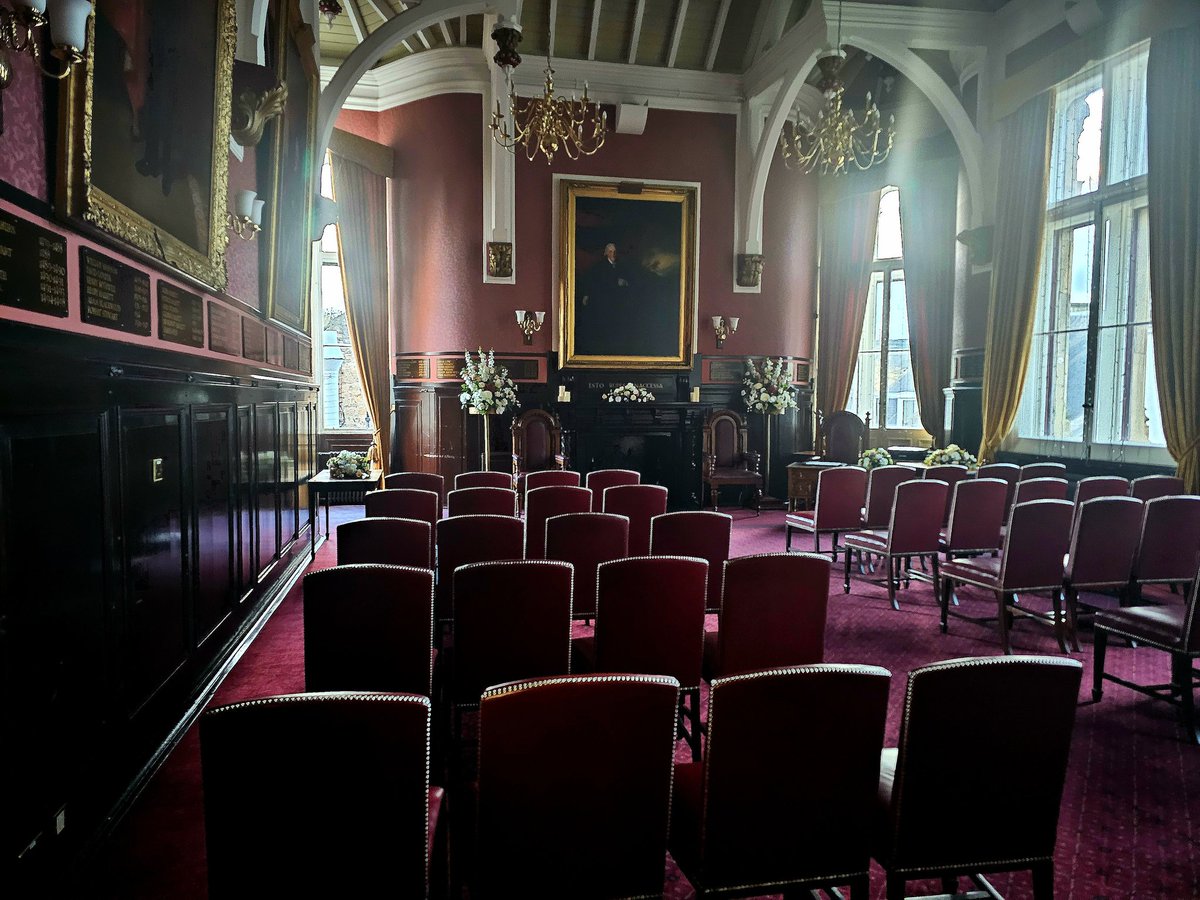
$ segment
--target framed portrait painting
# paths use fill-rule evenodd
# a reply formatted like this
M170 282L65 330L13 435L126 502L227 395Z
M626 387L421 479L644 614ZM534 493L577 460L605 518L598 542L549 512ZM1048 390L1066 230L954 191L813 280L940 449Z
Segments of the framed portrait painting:
M696 186L564 179L559 182L559 320L561 324L561 357L564 367L683 369L691 366L694 319L698 190Z
M226 286L225 255L232 70L236 35L235 0L96 0L89 30L87 59L67 80L60 123L59 207L69 216L78 218L218 290Z

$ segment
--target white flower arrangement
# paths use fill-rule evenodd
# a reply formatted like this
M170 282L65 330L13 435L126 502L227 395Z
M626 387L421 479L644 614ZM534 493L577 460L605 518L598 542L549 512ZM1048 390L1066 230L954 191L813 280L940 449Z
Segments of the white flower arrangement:
M873 448L863 451L859 458L858 465L868 470L874 468L886 466L893 464L893 460L889 452L883 448Z
M496 367L493 349L485 355L480 347L477 360L473 360L469 350L465 352L466 366L459 372L464 384L459 398L462 407L474 409L483 414L501 413L519 408L520 404L516 397L516 385L509 376L507 366Z
M760 368L752 358L747 358L743 384L742 396L748 410L758 412L777 414L797 407L797 390L792 386L790 370L781 358L776 360L765 358Z
M601 395L602 400L611 403L629 402L634 403L647 403L653 401L656 397L648 389L627 382L625 385L614 388L608 392Z
M927 466L953 464L966 466L971 469L978 465L978 461L975 456L957 445L952 443L941 449L934 449L926 456L924 461Z
M365 478L369 476L371 468L370 460L366 454L361 454L344 450L328 458L327 467L333 478Z

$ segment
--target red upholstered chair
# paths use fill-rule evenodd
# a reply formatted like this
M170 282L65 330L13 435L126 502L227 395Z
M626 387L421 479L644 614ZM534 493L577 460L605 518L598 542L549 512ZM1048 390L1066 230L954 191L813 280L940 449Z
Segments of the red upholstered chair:
M303 578L303 610L305 685L306 691L388 691L432 695L433 669L437 654L433 647L433 572L427 568L374 565L346 565L313 572Z
M942 878L944 890L956 887L959 875L1030 869L1035 900L1049 900L1053 895L1053 870L1057 828L1082 668L1077 660L1046 656L967 658L936 663L910 672L897 747L882 751L873 856L887 871L887 900L903 898L907 879ZM971 754L946 754L946 735L971 734ZM946 810L962 808L966 803L971 811L969 826Z
M1182 479L1175 476L1161 475L1151 475L1133 479L1130 484L1130 496L1146 501L1165 496L1181 495L1185 493L1185 487Z
M720 608L719 631L705 633L704 675L709 680L762 669L824 662L824 642L831 564L829 558L815 554L793 554L785 552L735 558L725 563L723 600Z
M478 793L478 848L471 897L494 898L570 896L596 898L663 895L678 683L671 677L631 674L564 677L499 686L487 690L481 699Z
M1096 476L1082 479L1077 483L1074 498L1077 505L1092 499L1103 497L1115 497L1128 496L1130 491L1130 480L1117 476Z
M496 487L474 487L470 488L457 488L449 493L447 506L448 516L453 517L464 515L492 515L517 516L517 495L515 490Z
M458 567L474 563L523 559L525 526L521 520L512 516L468 515L444 519L438 522L436 530L437 552L437 578L436 609L438 622L447 628L453 623L453 604L454 572Z
M1064 478L1041 477L1032 479L1023 479L1017 484L1014 496L1014 505L1030 502L1036 500L1063 500L1067 499L1068 485Z
M210 709L200 719L200 737L209 896L213 898L374 896L384 889L397 896L426 897L430 892L430 862L444 792L429 785L430 698L413 694L319 693L267 697ZM247 765L249 747L270 765Z
M962 465L945 464L931 466L925 469L921 477L932 480L939 480L944 482L948 485L947 504L944 513L943 524L948 523L951 505L953 501L955 486L961 481L970 477L967 467Z
M572 563L574 570L573 618L590 620L595 617L596 601L597 568L602 563L628 556L628 518L608 513L579 512L549 517L546 522L546 558Z
M643 672L673 676L681 683L681 713L690 714L691 728L684 734L697 760L700 752L700 688L704 638L705 595L707 582L707 563L699 558L654 556L628 558L600 564L598 571L597 607L594 638L577 638L575 644L585 666L590 661L595 672ZM690 697L690 712L682 703Z
M485 688L520 678L566 675L570 672L572 581L572 565L563 562L543 560L515 560L491 563L477 563L458 568L454 574L454 663L452 667L450 697L454 712L454 734L458 736L462 710L476 707Z
M988 553L1001 549L1002 531L1006 516L1006 502L1008 486L1003 480L988 478L961 480L953 490L949 523L940 540L940 547L947 561L957 557Z
M627 516L630 522L629 541L629 554L638 556L650 554L651 519L667 512L668 488L657 485L624 485L607 488L602 499L602 511Z
M732 517L727 514L702 510L667 513L656 516L651 520L649 554L655 555L700 557L708 562L707 612L716 613L721 607L722 581L725 561L729 558L732 524Z
M1066 473L1066 464L1051 462L1039 462L1024 465L1020 467L1019 481L1025 481L1043 478L1054 478L1065 479Z
M822 470L818 475L814 510L785 515L785 549L790 550L793 530L814 534L814 549L820 553L820 534L832 534L831 558L836 561L839 547L837 535L860 529L868 476L866 470L856 466L845 466Z
M677 765L670 840L670 852L700 897L791 894L792 889L851 885L853 899L869 896L870 832L864 825L874 814L891 673L880 667L832 664L782 668L719 679L712 684L709 701L707 750L703 761ZM837 741L813 740L817 734L837 734ZM753 772L757 787L747 784L747 774Z
M753 488L756 513L760 509L759 502L764 481L759 470L759 453L749 449L748 432L743 417L737 412L727 408L712 411L704 424L702 432L702 480L709 488L714 512L719 508L719 488L728 485Z
M550 486L567 486L578 487L582 484L580 472L564 470L547 470L528 473L524 481L526 497L529 490Z
M591 492L586 488L562 485L533 489L527 494L525 514L526 534L525 559L545 559L545 523L550 517L564 514L588 512L591 510Z
M1093 699L1098 702L1102 699L1103 683L1106 679L1178 707L1187 740L1200 745L1200 720L1197 716L1194 689L1198 682L1193 667L1196 659L1200 657L1200 572L1194 569L1189 576L1192 582L1189 598L1185 605L1138 606L1098 611L1094 620ZM1107 642L1110 633L1168 653L1171 659L1171 683L1162 685L1144 685L1131 682L1105 672Z
M939 537L948 490L944 482L933 480L910 480L901 483L894 489L894 500L886 530L868 529L849 533L844 540L844 548L884 557L886 561L888 594L893 608L900 609L896 597L896 590L900 576L897 566L898 559L913 557L930 557L934 582L938 579ZM845 555L844 591L849 594L851 557L848 551Z
M485 487L512 489L514 484L512 476L508 473L497 471L472 471L456 474L454 481L454 489Z
M414 489L431 491L438 494L439 498L445 498L445 480L443 476L435 473L417 472L402 472L385 475L383 485L383 489Z
M896 489L899 484L919 477L908 467L896 465L871 468L867 473L866 499L860 520L860 527L870 529L887 527L890 519Z
M621 485L635 485L641 483L641 476L639 472L625 469L604 469L590 472L586 475L584 486L593 491L593 512L599 512L603 497L603 492L606 488Z
M365 496L365 509L367 517L386 517L415 519L427 522L432 530L441 516L441 496L435 492L416 489L385 489L367 492Z
M979 467L976 472L976 479L992 478L1003 480L1008 484L1008 489L1005 510L1005 517L1012 505L1015 492L1015 487L1020 479L1020 467L1011 463L991 463Z
M1075 513L1069 550L1064 569L1063 586L1073 647L1078 653L1079 647L1076 629L1079 590L1120 589L1123 598L1132 576L1144 515L1144 503L1134 497L1099 497L1078 505Z
M566 468L566 459L562 452L561 427L557 418L553 413L540 409L527 409L513 417L511 425L512 455L512 475L515 486L523 501L527 493L524 482L527 473L548 470L561 470Z
M1168 584L1185 583L1193 577L1200 560L1200 497L1177 495L1154 498L1144 504L1144 516L1138 552L1134 565L1133 582L1136 588L1146 584Z
M947 561L942 567L940 596L942 633L948 632L948 615L975 621L983 621L949 610L950 597L955 584L966 583L994 592L998 606L998 621L1003 649L1006 654L1012 653L1009 639L1010 619L1016 615L1039 619L1055 629L1061 649L1066 653L1067 624L1060 605L1064 557L1069 548L1074 505L1064 500L1038 500L1014 506L1009 517L1005 547L999 557L980 557ZM1048 592L1052 597L1053 611L1048 617L1013 605L1017 593Z
M375 564L431 568L433 551L432 530L427 522L413 519L378 517L352 521L337 526L337 565Z

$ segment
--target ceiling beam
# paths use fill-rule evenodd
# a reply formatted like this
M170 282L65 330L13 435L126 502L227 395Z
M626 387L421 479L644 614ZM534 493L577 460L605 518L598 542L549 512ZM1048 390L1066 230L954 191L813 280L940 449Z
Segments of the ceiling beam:
M459 16L459 43L462 45L466 45L467 41L467 16Z
M731 4L731 0L722 0L713 29L705 64L705 69L709 71L713 69Z
M743 70L748 69L761 54L779 41L782 36L788 13L791 6L791 0L764 0L758 12L743 62Z
M393 18L396 14L394 10L386 3L379 0L366 0L367 4L386 22ZM412 53L412 48L407 40L402 40L401 45L408 53Z
M432 44L428 37L423 30L419 30L416 35L425 49L432 49ZM407 11L410 7L410 3L403 0L398 0L402 12ZM406 41L401 41L402 44L410 53L413 52L411 45Z
M638 0L634 15L634 19L628 59L628 64L634 64L636 61L636 56L640 40L640 36L645 10L645 0Z
M603 0L593 0L592 17L587 58L589 60L594 60L595 58L600 18Z
M555 45L555 36L558 8L558 0L551 0L549 10L548 40L547 47L547 53L550 58L554 55Z
M358 43L362 43L368 34L361 12L355 0L350 0L344 7L350 20L350 23L356 37Z
M447 46L454 46L454 40L448 26L448 22L446 20L442 20L438 25Z
M689 2L689 0L679 0L679 4L676 12L675 22L666 64L668 68L674 68L678 50L682 35L683 27L686 18Z

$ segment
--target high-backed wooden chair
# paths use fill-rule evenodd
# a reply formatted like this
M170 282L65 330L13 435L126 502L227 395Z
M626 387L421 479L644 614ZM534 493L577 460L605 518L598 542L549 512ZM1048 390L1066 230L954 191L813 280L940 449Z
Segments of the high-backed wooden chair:
M595 512L581 512L552 516L545 523L545 558L571 563L574 568L574 594L572 606L574 618L589 620L595 618L597 574L599 564L628 556L629 519L623 515Z
M337 565L375 564L431 568L433 559L433 531L428 522L415 519L382 517L370 517L341 524L336 527L337 541Z
M556 416L551 412L539 409L528 409L513 417L511 427L512 449L512 473L516 489L521 497L525 495L524 480L527 473L532 472L566 468L566 459L562 452L561 426Z
M825 416L820 425L820 440L818 445L821 449L821 458L828 461L836 461L851 465L857 464L863 449L868 427L854 412L844 410Z
M448 628L453 623L453 601L454 573L458 567L474 563L523 559L525 524L521 519L506 515L464 515L441 520L436 525L437 566L436 613L439 624Z
M759 504L764 480L759 470L759 453L749 449L748 432L742 416L734 410L720 409L712 412L703 426L702 437L703 467L703 483L709 486L714 512L719 508L719 488L727 485L748 486L754 488L754 498L756 513L760 509Z
M642 556L650 554L650 531L653 518L666 513L668 500L668 489L661 485L620 485L606 489L601 505L602 512L626 516L629 521L628 553L634 556Z
M716 613L720 612L725 562L729 557L732 529L732 516L704 510L688 510L655 516L650 522L649 555L692 556L704 559L709 563L707 598L707 612Z
M525 559L545 559L546 522L550 517L563 514L589 512L592 506L591 491L585 488L562 485L537 488L531 491L526 499L526 513L525 518L526 530Z
M609 487L631 484L640 484L641 474L636 471L624 469L601 469L587 473L584 486L593 491L593 512L599 512L603 497L603 491Z

